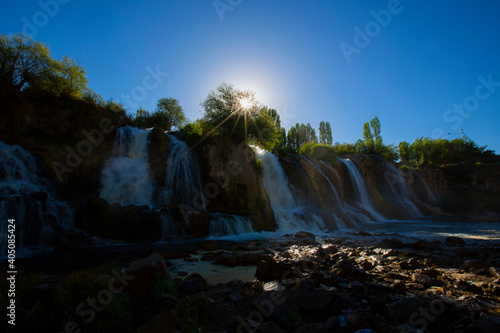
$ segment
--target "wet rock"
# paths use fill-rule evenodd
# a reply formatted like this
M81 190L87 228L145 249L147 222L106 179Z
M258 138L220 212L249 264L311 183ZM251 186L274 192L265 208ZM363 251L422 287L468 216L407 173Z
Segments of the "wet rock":
M400 240L396 238L392 238L390 239L385 239L376 246L382 247L395 248L403 248L407 245Z
M232 267L237 266L239 262L238 261L237 255L232 253L223 253L215 259L214 264L219 265L227 266Z
M362 279L366 278L367 274L367 273L361 270L346 260L341 260L335 264L332 269L332 272L334 276L339 276L344 278L349 277L350 277L354 279Z
M363 236L374 236L369 232L364 231L360 231L359 230L358 235Z
M418 290L424 290L425 288L424 284L420 283L412 282L411 283L407 283L406 286L408 288Z
M274 260L267 261L261 260L257 264L255 276L261 280L266 281L270 281L275 279L280 280L282 279L286 271L291 271L292 267L293 267L291 263L283 262L285 261L278 262Z
M445 284L443 281L429 277L429 276L422 274L421 274L416 273L412 275L412 280L413 282L422 284L426 287L436 286L441 287L439 286L444 286Z
M117 239L136 242L139 241L156 241L161 239L161 228L162 222L158 212L150 210L148 206L137 206L131 205L122 207L119 205L112 205L102 198L90 198L85 205L88 221L89 228L102 237L112 239Z
M295 234L296 239L297 238L313 238L313 240L316 236L314 234L304 231L300 231Z
M451 237L447 237L445 241L447 245L453 245L458 246L467 244L466 243L462 238L454 236L449 236Z
M182 282L179 283L179 290L185 294L189 296L189 295L193 295L205 289L206 289L207 283L205 279L199 274L195 273L193 273L185 278Z
M410 245L415 249L423 251L441 251L442 249L440 245L442 243L438 241L431 241L431 242L424 240L417 240Z
M140 305L146 303L156 282L158 275L167 275L164 258L159 253L154 253L148 257L133 262L124 270L122 275L127 277L127 283L124 290L130 294L132 301Z
M329 258L329 254L325 249L320 246L315 250L314 255L317 257L315 258L324 259Z
M462 270L476 274L484 274L488 273L490 266L489 264L477 261L471 260L465 260L462 266Z
M228 297L232 300L230 301L236 302L240 302L244 300L245 299L240 293L236 292L232 292L228 294Z

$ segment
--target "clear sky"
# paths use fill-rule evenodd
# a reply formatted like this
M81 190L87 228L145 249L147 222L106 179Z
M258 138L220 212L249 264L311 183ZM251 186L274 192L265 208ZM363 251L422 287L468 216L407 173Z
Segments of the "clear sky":
M276 0L188 0L146 1L43 0L39 1L4 1L0 18L0 32L5 34L23 32L50 46L55 57L72 56L86 69L90 87L105 98L123 101L131 113L140 105L151 111L160 97L173 97L179 100L190 120L201 117L200 104L221 81L234 84L237 88L254 90L262 103L278 110L287 129L297 123L311 123L316 129L322 120L331 122L334 141L354 142L362 136L362 124L377 115L382 123L382 136L386 144L415 139L421 136L452 138L461 129L476 142L500 153L500 4L499 0L467 1L394 0L388 1Z

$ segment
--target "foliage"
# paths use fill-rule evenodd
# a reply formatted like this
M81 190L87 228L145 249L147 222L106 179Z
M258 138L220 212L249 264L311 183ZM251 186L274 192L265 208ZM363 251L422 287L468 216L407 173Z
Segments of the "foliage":
M345 143L337 143L339 142L335 143L333 147L337 155L340 156L351 155L356 153L356 149L354 145L353 144L344 142Z
M244 91L240 90L229 84L222 83L215 90L210 92L205 101L201 104L204 110L204 115L202 120L207 126L209 132L203 134L215 133L218 135L232 139L238 142L245 141L249 141L260 145L269 150L271 150L282 141L281 134L281 127L278 113L273 109L261 106L256 100L254 92L249 90Z
M487 149L487 146L480 146L466 136L459 138L453 140L439 139L433 139L426 137L417 138L410 146L406 141L399 144L399 152L402 159L407 161L413 165L418 166L440 165L461 163L476 158L487 158L492 157L496 154L492 151Z
M87 85L86 71L67 55L61 60L53 59L49 48L44 44L22 34L14 35L0 35L0 90L13 90L19 92L26 89L37 91L49 92L58 96L64 94L80 97L88 90Z
M183 109L175 98L161 98L157 103L157 107L156 111L152 113L141 107L137 110L133 120L134 125L140 128L144 128L159 127L166 131L171 131L172 127L175 127L179 129L187 122Z
M377 116L371 120L363 124L363 139L359 139L354 145L356 153L367 154L374 154L379 156L390 162L394 162L399 159L399 155L396 147L392 144L388 145L384 145L383 140L381 136L381 126L380 121Z
M337 154L336 156L335 149L331 146L322 144L314 143L307 143L302 146L298 152L302 155L309 155L317 160L321 160L329 162L330 164L334 164L337 159Z
M291 152L298 152L301 147L302 146L307 143L317 143L318 139L315 131L310 124L311 123L305 124L301 124L297 123L296 125L289 130L287 137L287 144L286 148Z
M109 289L108 284L110 276L105 274L99 274L95 271L85 270L71 273L64 281L62 289L59 297L60 304L65 314L63 319L63 324L69 321L74 321L80 323L80 327L84 328L84 331L101 332L129 332L132 326L132 317L130 299L127 293L113 293L111 302L104 306L102 311L95 313L94 319L88 323L82 322L80 317L76 315L76 310L79 304L89 299L95 298L100 291Z
M333 140L331 127L329 122L327 122L321 121L319 127L319 142L322 144L332 145Z

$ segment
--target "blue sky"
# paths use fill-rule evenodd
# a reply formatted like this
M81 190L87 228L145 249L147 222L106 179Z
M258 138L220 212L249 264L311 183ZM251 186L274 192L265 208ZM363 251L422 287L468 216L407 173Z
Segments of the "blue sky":
M201 117L201 103L220 82L233 83L237 88L254 90L262 103L278 110L287 129L297 122L310 123L316 128L321 120L331 122L335 142L355 142L362 134L362 124L375 116L380 118L384 143L397 143L422 136L450 138L461 129L476 142L500 153L500 2L492 0L476 2L461 0L453 1L407 0L375 1L211 0L143 1L42 0L9 2L0 15L0 34L24 32L49 45L55 57L72 56L86 69L90 87L107 99L123 100L135 93L126 104L133 113L137 104L152 111L160 97L177 97L191 121ZM158 70L157 80L147 76Z

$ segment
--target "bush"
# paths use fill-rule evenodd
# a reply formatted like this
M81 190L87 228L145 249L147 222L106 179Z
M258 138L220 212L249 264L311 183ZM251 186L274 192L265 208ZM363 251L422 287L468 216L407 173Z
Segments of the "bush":
M337 156L334 148L330 146L316 143L307 143L302 146L298 152L302 155L309 155L317 160L321 160L326 161L333 165L337 161Z

